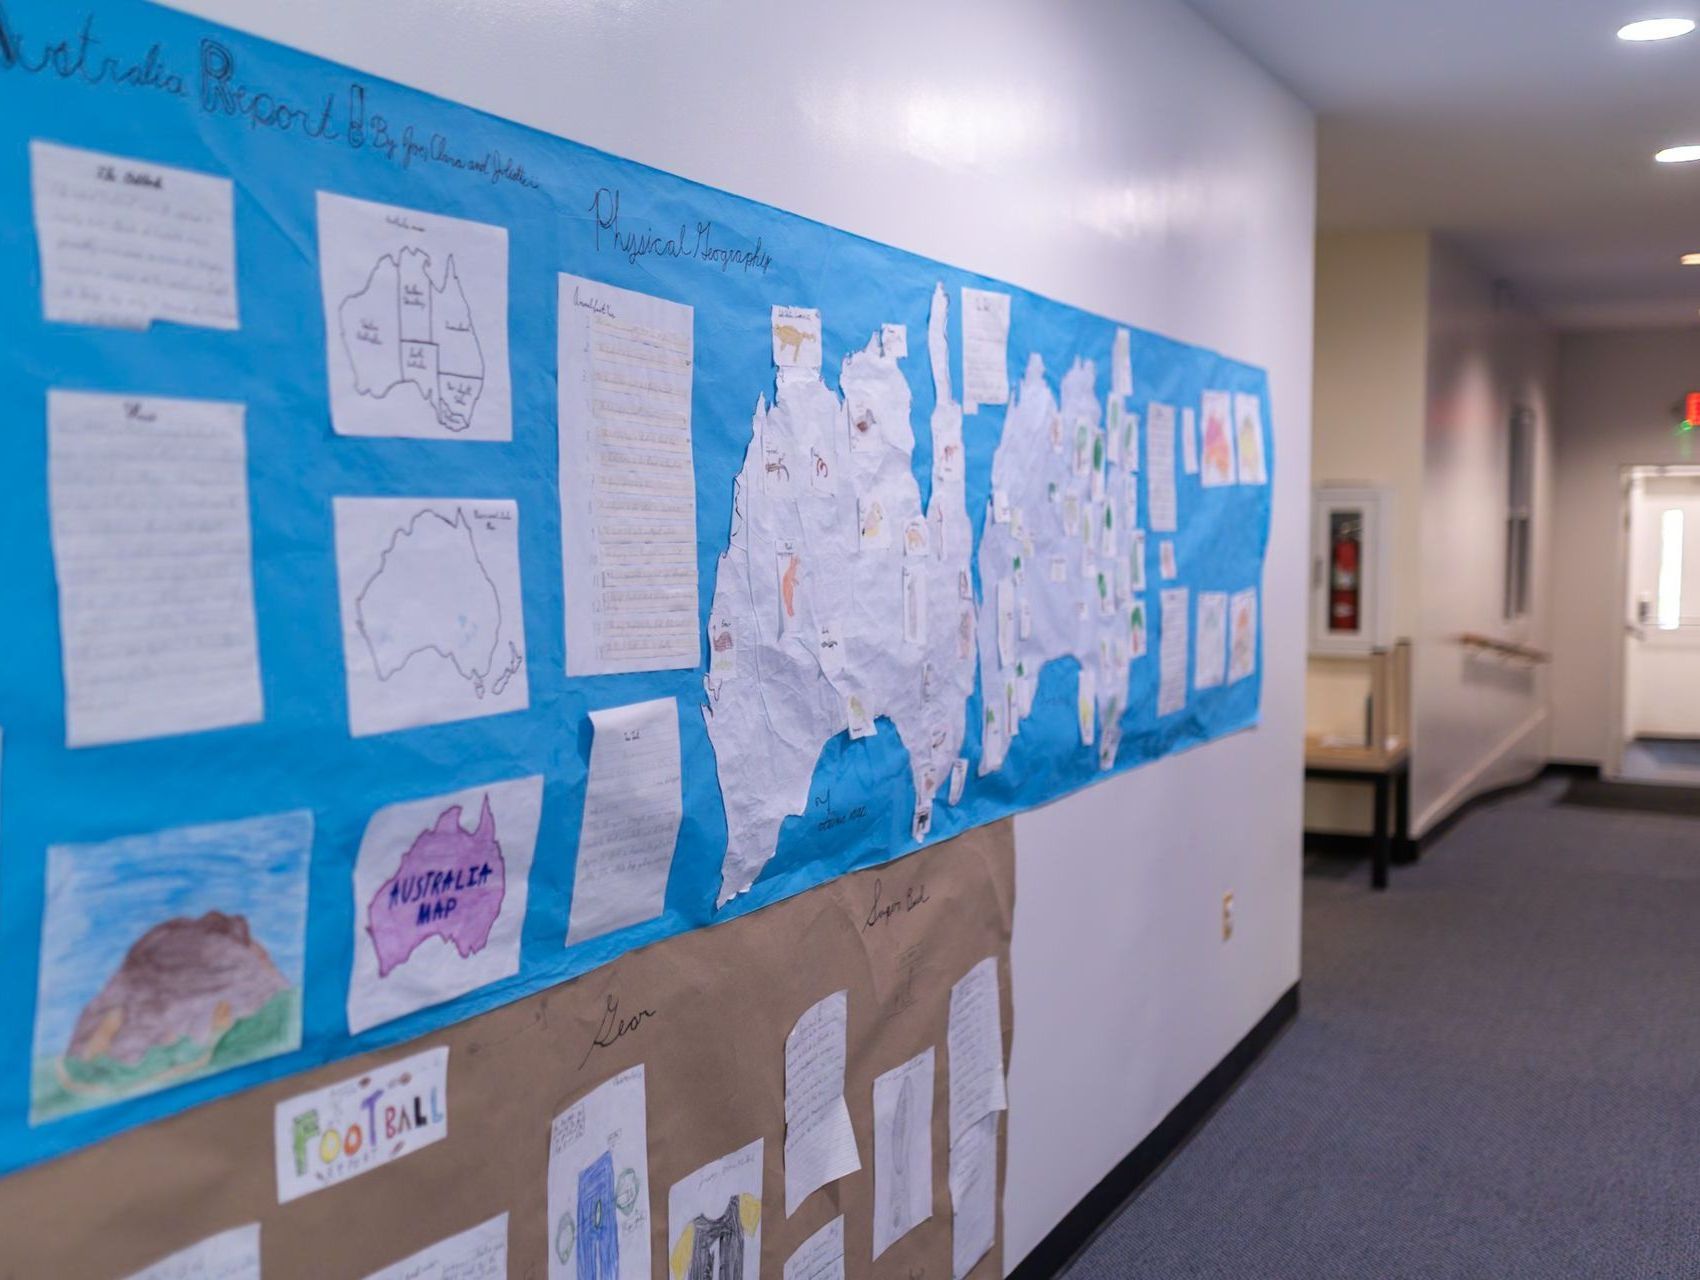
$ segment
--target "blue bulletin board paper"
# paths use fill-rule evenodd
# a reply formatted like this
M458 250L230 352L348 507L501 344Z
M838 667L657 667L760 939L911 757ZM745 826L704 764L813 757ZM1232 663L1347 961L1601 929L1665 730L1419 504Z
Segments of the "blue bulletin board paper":
M567 678L557 437L557 275L568 273L694 308L693 422L699 626L705 632L758 405L775 402L774 306L819 310L820 379L837 395L841 366L889 324L905 326L915 485L924 505L935 484L931 430L939 399L926 348L936 289L943 288L953 395L963 398L962 290L1009 294L1008 379L1017 395L1034 354L1053 394L1076 363L1100 412L1113 388L1116 322L199 20L128 0L66 6L51 0L0 0L0 310L7 407L0 437L0 578L9 625L0 688L6 761L0 819L0 936L11 959L0 1000L0 1171L11 1171L235 1090L425 1033L573 977L635 947L721 921L918 847L910 759L891 722L824 741L803 814L788 818L752 887L717 909L728 837L723 785L761 785L759 760L734 779L705 730L707 651L695 669ZM49 390L217 400L243 405L262 715L256 722L166 737L69 748L48 470ZM60 1039L74 1022L53 991L38 1011L39 956L63 966L73 929L49 913L51 851L284 815L310 840L304 935L275 945L300 971L298 1047L31 1122L32 1054L38 1023ZM443 215L505 230L511 438L366 437L333 430L317 212L319 192ZM512 711L353 736L344 659L333 498L497 499L516 508L526 699ZM1257 723L1262 663L1228 683L1193 689L1195 655L1187 654L1185 710L1157 715L1159 592L1228 593L1260 587L1270 519L1269 483L1205 486L1177 461L1176 532L1145 532L1147 649L1128 664L1108 759L1082 740L1075 659L1045 663L1019 692L1029 706L1000 769L979 773L987 693L977 676L963 708L966 773L958 802L932 804L929 844L1123 771ZM516 974L351 1037L345 1012L359 931L353 874L367 824L384 807L536 775L545 781ZM233 181L238 327L161 322L129 328L45 321L31 182L32 139L187 169ZM677 701L684 815L659 917L565 947L595 710L662 698ZM1125 407L1145 420L1152 402L1197 410L1207 390L1256 398L1267 430L1269 393L1261 370L1136 329L1126 341L1133 388ZM994 506L993 461L1013 400L963 416L963 500L977 550ZM984 627L995 591L972 554L974 607ZM145 841L150 858L194 857L195 839ZM1173 542L1178 578L1159 581L1161 542ZM91 1025L84 1038L107 1044L116 1031Z

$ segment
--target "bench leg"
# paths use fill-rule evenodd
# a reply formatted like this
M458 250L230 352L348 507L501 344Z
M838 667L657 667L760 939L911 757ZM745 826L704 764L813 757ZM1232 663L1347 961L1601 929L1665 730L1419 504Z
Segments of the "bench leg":
M1388 817L1388 776L1384 773L1376 776L1374 783L1374 803L1375 807L1373 849L1372 887L1376 890L1384 890L1388 887L1391 852L1391 840Z

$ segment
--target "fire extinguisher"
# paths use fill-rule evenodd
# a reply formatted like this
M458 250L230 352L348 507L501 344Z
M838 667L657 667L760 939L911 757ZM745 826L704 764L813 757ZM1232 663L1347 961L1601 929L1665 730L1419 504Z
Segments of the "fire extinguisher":
M1333 543L1330 573L1330 627L1332 631L1350 633L1359 631L1360 569L1361 542L1358 528L1349 525L1338 533Z

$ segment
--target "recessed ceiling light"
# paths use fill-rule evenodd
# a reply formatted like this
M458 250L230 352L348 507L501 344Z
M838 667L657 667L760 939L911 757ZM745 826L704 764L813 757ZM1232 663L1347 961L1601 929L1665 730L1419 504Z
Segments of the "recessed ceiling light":
M1682 265L1689 266L1700 266L1700 252L1690 252L1682 255L1680 260Z
M1629 23L1617 32L1619 39L1634 42L1642 42L1668 40L1691 33L1697 27L1694 20L1683 18L1656 18Z
M1656 153L1654 158L1657 162L1665 164L1683 164L1700 161L1700 145L1689 144L1667 148Z

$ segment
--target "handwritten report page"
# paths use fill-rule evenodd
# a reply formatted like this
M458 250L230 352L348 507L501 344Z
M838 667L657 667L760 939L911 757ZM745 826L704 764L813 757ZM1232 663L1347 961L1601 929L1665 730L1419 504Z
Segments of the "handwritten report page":
M678 714L674 698L666 698L591 712L593 735L576 873L569 914L568 945L652 918L661 912L682 816L682 779Z
M995 1242L997 1207L997 1150L999 1118L995 1111L983 1116L951 1143L948 1175L953 1215L952 1228L953 1280L963 1280Z
M786 1213L789 1218L812 1191L862 1168L844 1091L847 1050L848 991L840 991L818 1002L800 1017L787 1037L785 1049L786 1111L785 1167Z
M845 1280L844 1249L844 1219L841 1215L820 1228L792 1253L783 1266L783 1280Z
M231 331L238 327L232 183L227 179L140 160L33 140L30 144L33 207L41 258L43 312L48 321L146 329L155 319Z
M559 277L559 405L560 477L568 676L694 668L700 660L695 483L692 437L693 308L569 275Z
M1178 526L1178 511L1175 462L1176 411L1173 406L1153 403L1149 408L1147 419L1148 483L1148 512L1151 530L1159 532L1175 532Z
M1184 588L1172 588L1160 591L1159 687L1157 712L1159 716L1172 714L1184 708L1187 698L1187 663L1189 647L1189 591Z
M962 294L964 413L972 414L982 404L1007 404L1009 397L1008 362L1007 352L1011 310L1011 296L1005 293L964 288Z
M78 747L172 735L259 722L262 710L252 573L243 405L224 402L132 397L52 390L48 396L51 532L58 583L68 746Z
M508 1215L504 1213L475 1227L439 1242L369 1276L366 1280L507 1280Z
M550 1243L548 1280L649 1280L651 1273L650 1189L647 1164L645 1069L641 1063L604 1082L557 1116L552 1124L547 1182Z
M1007 1109L1007 1094L1004 1075L999 981L996 957L987 957L975 965L951 990L947 1031L950 1142L954 1145L983 1115ZM1082 712L1083 731L1089 722Z
M235 1228L203 1240L132 1274L126 1280L261 1280L260 1226L256 1223Z

